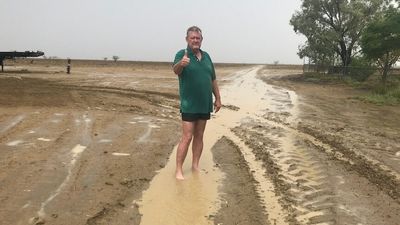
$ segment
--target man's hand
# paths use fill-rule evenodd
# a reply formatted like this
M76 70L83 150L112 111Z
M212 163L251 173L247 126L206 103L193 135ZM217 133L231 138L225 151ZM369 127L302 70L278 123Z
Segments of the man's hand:
M173 70L175 74L179 76L182 72L184 68L188 65L189 65L190 61L190 58L188 56L187 49L185 49L185 51L184 55L181 60L176 63L173 67Z
M216 99L218 100L215 100L214 105L214 112L217 113L220 109L222 105L220 99Z
M190 63L190 59L187 54L187 49L185 49L185 53L183 57L180 62L180 65L183 67L185 67Z

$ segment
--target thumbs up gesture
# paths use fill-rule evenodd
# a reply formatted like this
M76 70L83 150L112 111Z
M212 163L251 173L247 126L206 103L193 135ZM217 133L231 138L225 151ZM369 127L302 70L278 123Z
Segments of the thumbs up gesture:
M188 56L187 49L185 49L185 52L183 57L180 62L180 64L182 67L186 67L190 62L190 58Z

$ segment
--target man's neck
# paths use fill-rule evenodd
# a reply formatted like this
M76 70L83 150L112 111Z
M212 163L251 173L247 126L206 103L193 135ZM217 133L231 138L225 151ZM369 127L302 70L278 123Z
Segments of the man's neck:
M192 52L195 54L199 54L200 53L200 49L192 49Z

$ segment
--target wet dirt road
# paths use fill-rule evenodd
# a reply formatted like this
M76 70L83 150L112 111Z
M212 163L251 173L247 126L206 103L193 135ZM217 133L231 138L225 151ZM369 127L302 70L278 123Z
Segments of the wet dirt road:
M382 109L358 103L337 101L329 95L338 90L320 89L295 82L279 79L300 71L286 68L278 69L261 66L223 67L217 68L224 107L207 125L200 173L190 172L190 153L185 164L185 181L177 182L174 177L175 152L180 130L176 78L171 74L170 65L150 64L111 66L85 64L80 67L76 66L73 76L61 75L58 66L25 65L32 73L10 73L0 79L0 204L0 224L237 224L397 224L400 219L398 167L397 125L382 127L375 113ZM351 109L357 105L366 119L343 109L343 105ZM385 152L377 157L375 149ZM363 121L369 121L368 127L363 128ZM383 133L377 136L375 130L379 130ZM310 93L320 93L317 98ZM367 141L358 142L362 138Z

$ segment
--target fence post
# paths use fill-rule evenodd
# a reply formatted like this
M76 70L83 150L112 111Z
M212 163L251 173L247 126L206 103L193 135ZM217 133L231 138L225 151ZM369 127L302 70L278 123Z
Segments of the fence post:
M71 59L68 58L67 61L67 74L70 74L71 66Z

